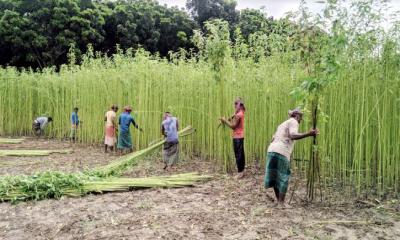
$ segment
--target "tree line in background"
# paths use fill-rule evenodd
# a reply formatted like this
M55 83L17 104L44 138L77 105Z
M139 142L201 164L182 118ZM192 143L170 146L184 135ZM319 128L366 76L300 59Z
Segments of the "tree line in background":
M96 0L0 0L0 65L8 65L20 67L44 68L50 66L58 66L68 62L68 56L70 49L74 49L74 56L80 56L86 52L89 44L96 53L112 54L116 52L118 47L122 50L143 48L152 53L158 53L162 56L167 56L170 51L175 52L182 48L189 52L195 47L191 40L194 30L199 29L204 30L204 23L209 20L218 18L228 21L232 37L240 35L240 41L247 43L255 42L261 34L266 35L275 34L280 36L289 34L291 23L287 20L275 20L271 17L267 17L263 10L250 9L236 10L237 1L225 0L188 0L186 6L187 10L161 5L155 0L118 0L114 1Z

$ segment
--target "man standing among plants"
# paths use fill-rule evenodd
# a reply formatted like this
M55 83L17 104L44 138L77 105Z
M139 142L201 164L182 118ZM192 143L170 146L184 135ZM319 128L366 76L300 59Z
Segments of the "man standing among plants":
M76 141L76 136L78 128L80 121L79 122L78 110L80 110L76 107L75 107L71 115L71 125L70 140L74 142Z
M163 158L165 166L164 165L164 170L166 170L168 166L170 168L178 162L179 158L179 142L178 137L179 123L177 118L172 116L173 115L169 112L165 112L163 118L163 120L161 126L161 131L162 135L166 138L166 141L163 147Z
M53 121L52 117L49 117L43 116L35 119L32 125L32 129L37 136L41 136L43 133L45 129L48 124L49 123Z
M273 187L279 206L286 207L284 202L291 172L290 169L290 157L293 150L295 140L299 140L308 137L315 136L319 133L318 129L312 129L306 133L299 133L298 131L299 125L303 118L303 112L298 108L288 111L289 119L279 125L267 150L266 169L264 184L265 188L269 188Z
M142 131L142 130L136 123L133 116L131 116L131 113L132 109L130 106L126 106L125 108L124 106L124 111L119 117L119 129L118 144L117 146L121 153L122 154L124 150L128 150L130 152L134 151L133 150L133 146L129 128L131 123L135 126L134 127L140 131Z
M112 152L114 150L114 146L116 143L116 133L117 125L116 118L116 114L118 110L118 106L116 105L112 105L110 110L106 112L104 120L106 122L105 125L105 138L104 142L105 146L105 152L106 154L109 147Z
M220 118L221 123L226 125L233 130L232 134L234 151L238 173L237 178L243 178L244 174L245 164L244 139L244 130L245 112L246 110L243 102L240 97L235 100L234 104L235 112L231 118L227 119L223 117Z

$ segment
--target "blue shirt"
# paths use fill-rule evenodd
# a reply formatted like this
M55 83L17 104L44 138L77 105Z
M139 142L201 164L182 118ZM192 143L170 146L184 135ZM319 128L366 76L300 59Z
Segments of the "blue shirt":
M133 117L133 116L130 115L130 113L124 112L119 116L119 122L120 128L119 128L121 133L129 132L129 127L131 123L136 127L138 127L137 126Z
M166 136L166 141L170 143L174 143L178 142L177 122L177 118L173 117L167 117L162 123Z
M77 113L76 112L72 112L71 117L71 124L74 125L79 125L79 118Z

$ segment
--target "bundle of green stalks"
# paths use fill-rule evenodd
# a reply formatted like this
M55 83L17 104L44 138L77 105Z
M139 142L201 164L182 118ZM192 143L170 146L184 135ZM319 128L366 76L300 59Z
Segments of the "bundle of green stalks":
M5 156L47 156L54 153L67 154L71 153L74 151L70 149L65 149L67 150L0 150L0 157Z
M161 146L165 143L165 139L160 139L158 142L154 143L148 147L144 149L137 151L119 158L115 161L105 166L102 166L86 172L87 175L93 176L104 177L115 176L119 176L129 168L137 164L138 161L155 150ZM188 126L177 133L182 137L192 134L195 130L190 126Z
M21 138L17 139L5 138L0 138L0 144L17 144L21 143L26 139Z
M18 176L8 176L0 178L0 201L10 201L15 202L29 200L39 200L53 198L59 198L64 195L65 189L73 189L77 192L81 192L83 189L83 179L86 177L82 175L67 174L60 172L49 172L51 171L29 176L24 175Z
M142 178L111 178L95 180L88 180L84 182L83 187L83 193L99 193L121 191L127 191L131 189L152 188L173 188L189 186L193 186L196 182L200 182L205 181L211 179L211 176L205 175L200 175L197 173L193 172L189 173L167 176L161 176ZM74 195L74 191L67 191L64 193Z
M59 172L47 172L32 176L19 176L5 177L0 180L0 201L4 202L9 201L14 202L32 200L40 200L54 198L58 199L63 196L67 196L76 197L85 195L91 193L100 193L126 191L133 189L152 188L174 188L188 186L193 186L195 183L209 180L212 176L202 175L195 173L188 173L169 176L165 176L142 178L107 178L103 179L98 177L91 177L81 174L66 174Z

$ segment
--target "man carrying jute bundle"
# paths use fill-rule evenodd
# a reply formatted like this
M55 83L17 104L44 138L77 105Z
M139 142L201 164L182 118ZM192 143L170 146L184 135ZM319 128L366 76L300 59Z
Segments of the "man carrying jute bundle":
M179 158L179 142L178 137L179 123L177 118L172 116L173 115L169 112L165 112L163 118L163 120L161 126L161 133L166 139L166 141L163 147L163 159L165 166L164 165L164 170L166 170L169 166L170 168L178 162Z

